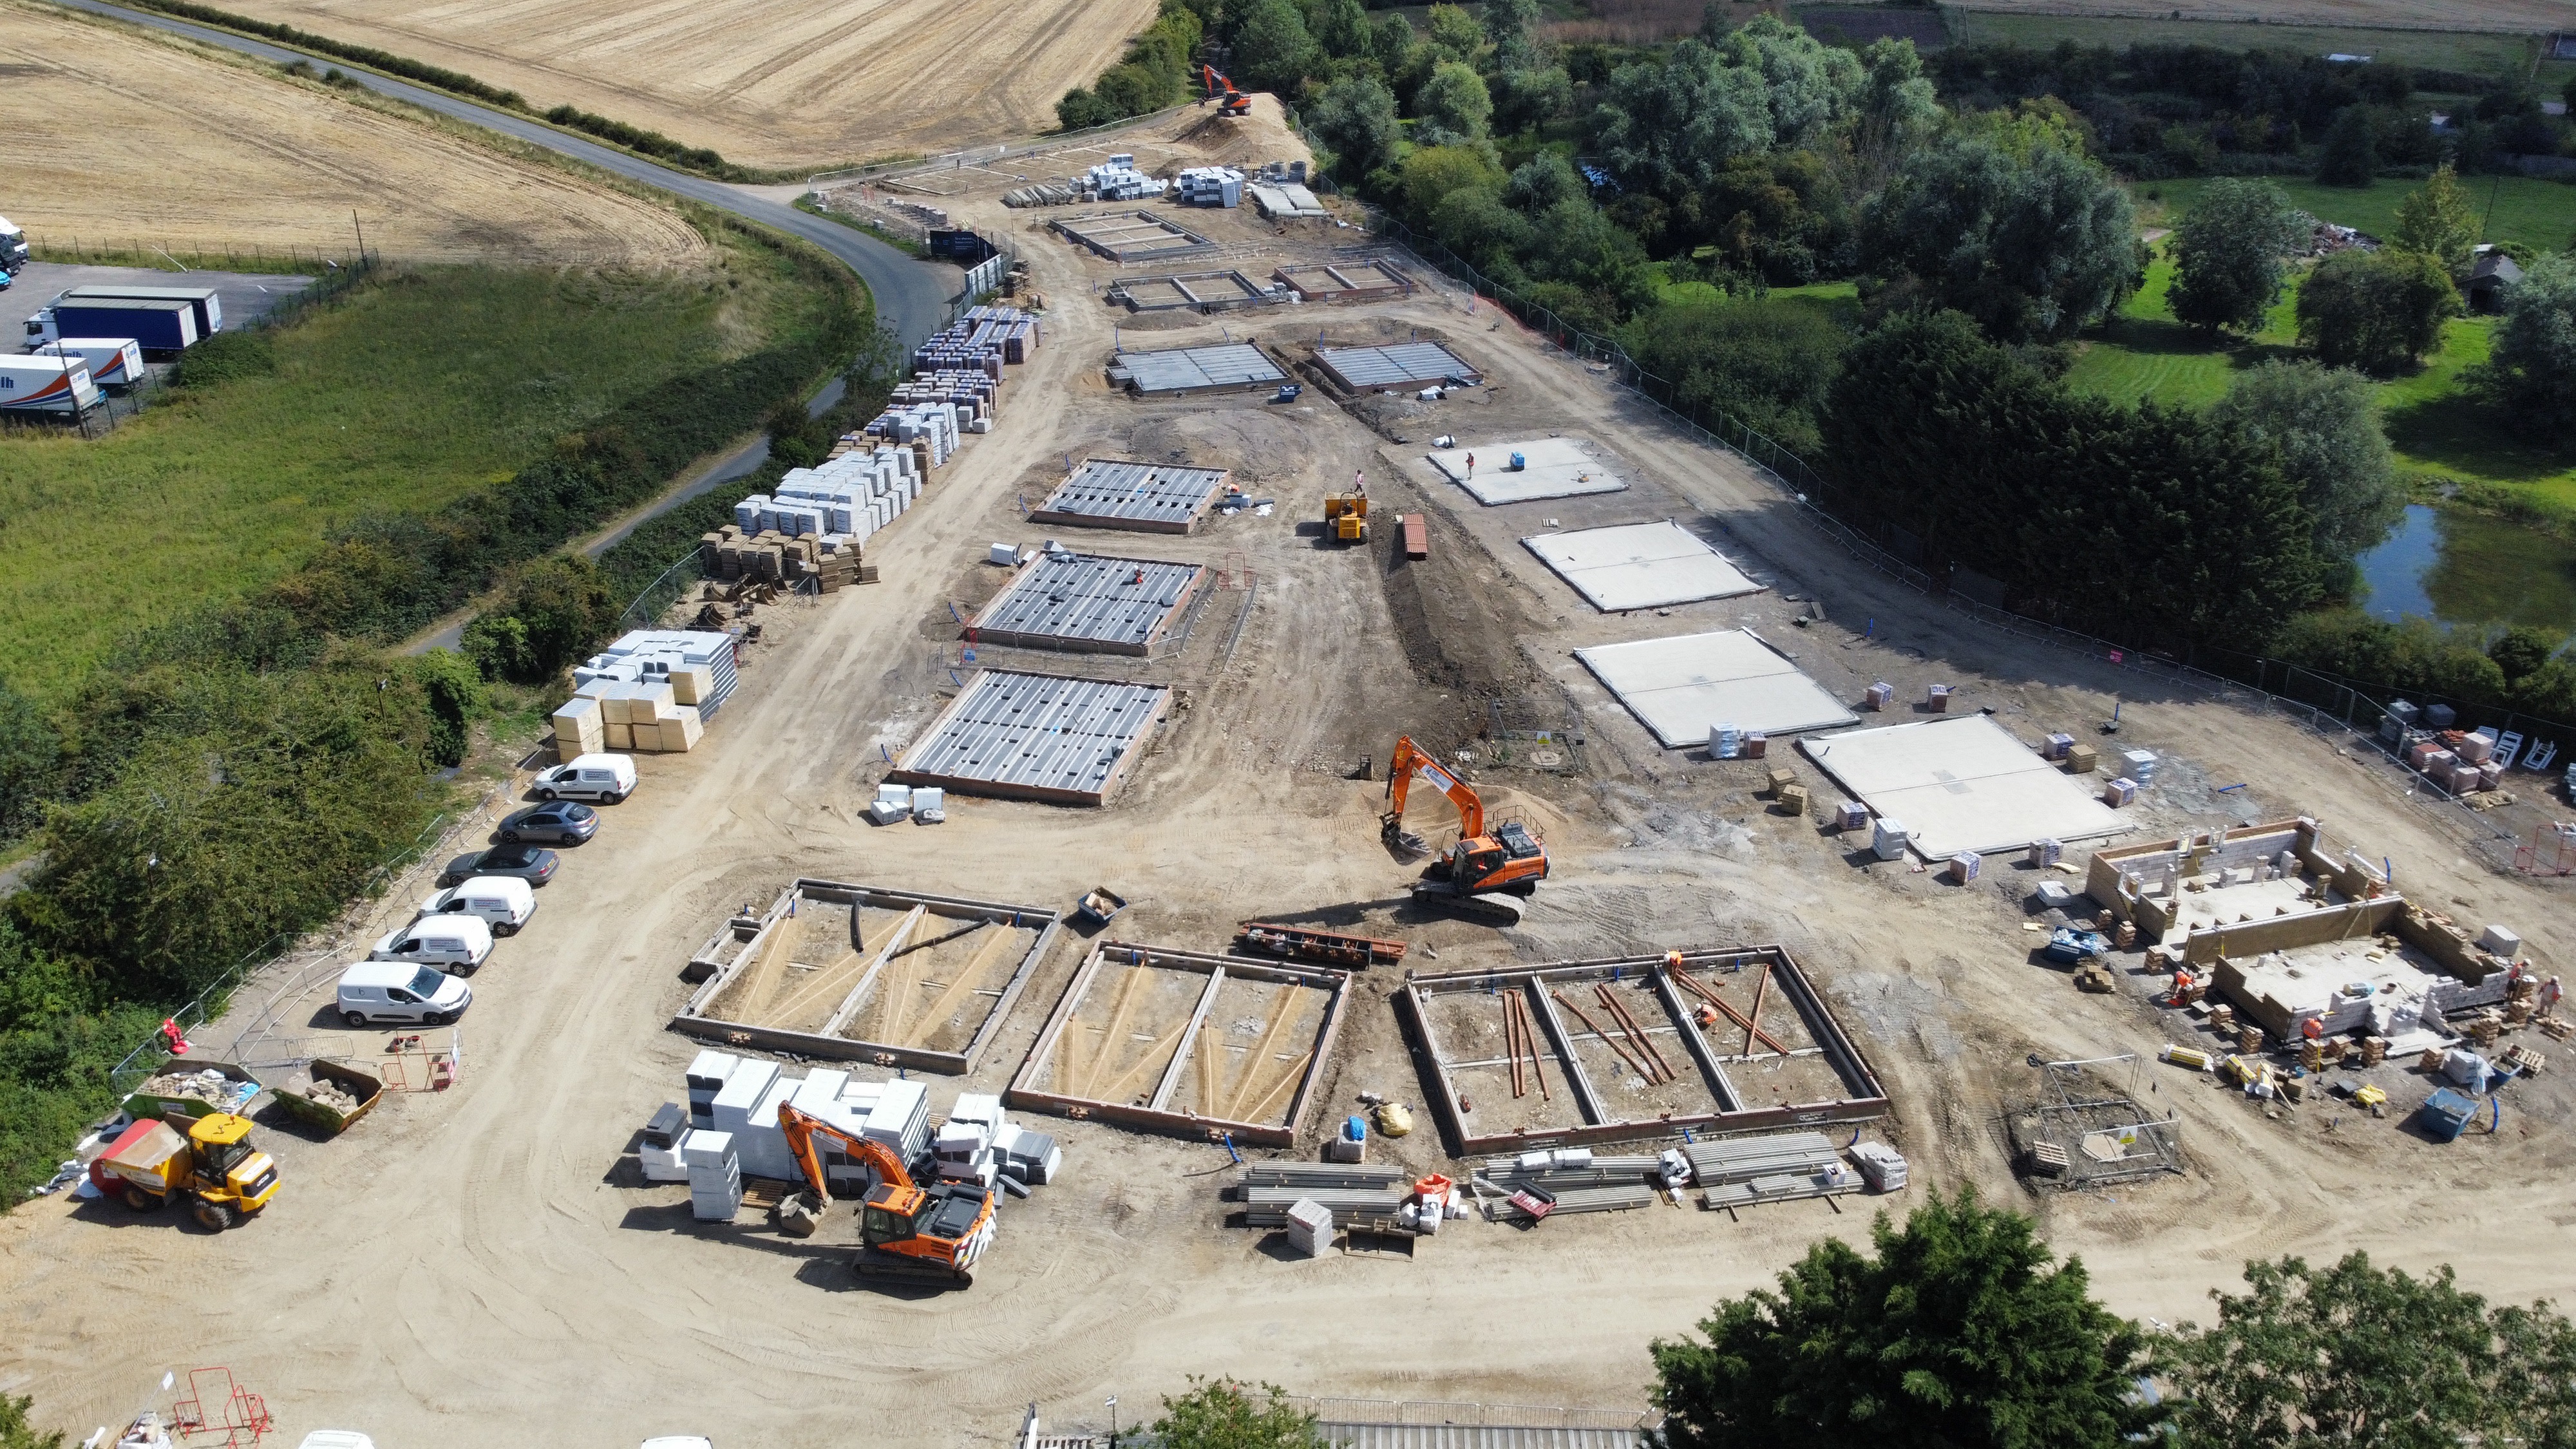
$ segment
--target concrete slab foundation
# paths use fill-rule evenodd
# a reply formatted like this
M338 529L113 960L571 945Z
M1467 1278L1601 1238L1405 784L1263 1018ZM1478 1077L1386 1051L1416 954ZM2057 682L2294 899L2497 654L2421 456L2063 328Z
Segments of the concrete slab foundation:
M1394 299L1410 294L1415 284L1398 269L1386 262L1352 262L1333 264L1283 266L1273 273L1274 280L1292 289L1303 303L1356 302Z
M969 1071L995 1036L1058 934L1059 916L1049 908L957 898L815 879L799 879L761 915L736 917L696 951L686 974L700 983L668 1028L704 1040L809 1058L855 1061L958 1074Z
M1383 346L1318 348L1316 361L1334 383L1347 392L1371 392L1389 389L1416 389L1449 382L1472 384L1481 382L1481 375L1448 347L1429 341Z
M1151 212L1137 211L1069 217L1052 222L1053 229L1112 261L1127 262L1183 257L1215 251L1214 243Z
M1734 949L1692 948L1674 954L1598 959L1410 976L1400 995L1406 1021L1430 1064L1435 1104L1457 1153L1511 1152L1698 1132L1727 1133L1880 1117L1890 1106L1880 1079L1794 960L1778 945ZM1524 1047L1503 1023L1514 1013L1533 1028ZM1697 1021L1704 1006L1715 1025Z
M1897 820L1911 831L1912 847L1928 862L1965 852L1984 854L2016 849L2046 837L2069 843L2124 834L2131 826L2087 790L2086 782L2067 775L1989 717L1979 714L1834 734L1801 741L1801 749L1878 816Z
M1247 343L1155 351L1121 352L1113 357L1107 373L1110 383L1143 397L1187 396L1215 392L1251 390L1274 386L1286 380L1286 373L1257 347Z
M1099 806L1121 785L1172 706L1170 686L1083 679L989 668L976 674L921 739L905 750L886 779L899 784L942 786L959 793Z
M1181 467L1115 459L1086 459L1029 515L1032 523L1120 529L1139 532L1186 533L1193 531L1218 500L1230 476L1229 470Z
M1858 717L1753 631L1735 629L1579 649L1575 656L1669 749L1705 744L1713 725L1728 724L1770 735L1852 722Z
M1238 269L1177 274L1118 282L1110 290L1108 300L1125 305L1132 312L1187 310L1209 313L1274 300L1273 292Z
M1430 453L1427 458L1446 477L1462 486L1486 506L1626 490L1628 484L1586 440L1575 437L1559 437L1516 442L1499 442ZM1510 464L1515 453L1524 460L1519 468Z
M1083 554L1061 549L1042 553L1018 570L1012 581L968 623L969 641L1039 649L1147 655L1202 588L1209 570L1201 565Z
M1292 1147L1312 1107L1322 1065L1331 1057L1352 980L1350 973L1103 940L1086 955L1007 1091L1010 1105L1210 1140L1225 1132L1239 1145Z
M1728 597L1754 592L1762 588L1696 535L1672 520L1525 537L1521 542L1598 609L1607 612Z

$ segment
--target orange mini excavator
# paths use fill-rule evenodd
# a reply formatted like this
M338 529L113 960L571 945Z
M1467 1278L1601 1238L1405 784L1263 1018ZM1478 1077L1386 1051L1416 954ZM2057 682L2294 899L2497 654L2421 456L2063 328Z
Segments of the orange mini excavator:
M1430 851L1423 838L1402 828L1408 793L1416 774L1443 792L1460 812L1460 834L1411 886L1415 900L1500 925L1518 924L1524 909L1515 898L1529 898L1549 872L1549 861L1543 842L1518 821L1506 821L1487 834L1483 802L1477 793L1404 736L1399 738L1389 764L1388 797L1391 807L1380 819L1386 844L1405 856L1418 857Z
M1229 77L1203 64L1201 67L1205 98L1218 101L1219 116L1237 118L1248 115L1250 107L1249 97L1239 92Z
M973 1267L995 1239L997 1220L994 1193L976 1183L944 1183L925 1189L916 1183L895 1153L879 1143L852 1134L786 1103L777 1107L778 1122L801 1173L822 1205L831 1201L825 1170L814 1141L824 1137L867 1168L877 1181L861 1204L861 1249L852 1266L860 1275L968 1286L973 1282Z

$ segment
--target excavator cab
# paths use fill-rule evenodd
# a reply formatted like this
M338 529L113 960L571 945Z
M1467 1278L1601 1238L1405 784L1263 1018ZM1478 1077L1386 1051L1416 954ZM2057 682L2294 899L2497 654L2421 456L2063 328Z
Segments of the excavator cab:
M1488 835L1481 796L1407 737L1400 737L1389 763L1388 796L1391 808L1380 817L1383 837L1399 854L1416 857L1428 849L1421 837L1402 828L1410 787L1417 776L1447 796L1460 813L1460 835L1412 887L1417 900L1504 925L1517 924L1521 914L1517 905L1492 899L1496 895L1531 896L1550 870L1544 842L1519 821L1504 821Z
M778 1121L788 1140L791 1155L819 1203L830 1202L828 1179L813 1140L827 1138L868 1169L875 1180L858 1213L862 1247L852 1266L861 1275L910 1278L966 1286L973 1282L973 1267L995 1238L997 1221L993 1192L977 1183L942 1184L926 1189L915 1182L896 1154L878 1142L851 1133L788 1104L778 1107Z
M1205 98L1217 101L1219 116L1237 118L1247 116L1250 109L1249 97L1239 92L1230 78L1208 66L1201 64L1202 78L1206 93Z

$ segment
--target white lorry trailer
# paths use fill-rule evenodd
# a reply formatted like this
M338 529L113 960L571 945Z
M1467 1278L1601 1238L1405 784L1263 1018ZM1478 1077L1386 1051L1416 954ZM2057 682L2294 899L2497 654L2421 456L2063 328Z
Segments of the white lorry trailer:
M0 355L0 410L19 412L52 412L76 414L96 405L101 399L85 365L77 359L20 355Z
M143 379L144 367L139 344L131 338L72 338L57 342L47 342L33 349L37 356L76 359L88 367L92 383L103 388L128 387Z

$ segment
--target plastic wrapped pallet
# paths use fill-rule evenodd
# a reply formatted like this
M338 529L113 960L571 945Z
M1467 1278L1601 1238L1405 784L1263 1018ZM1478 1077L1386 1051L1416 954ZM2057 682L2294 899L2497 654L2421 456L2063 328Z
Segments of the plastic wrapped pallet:
M2125 777L2111 780L2105 788L2103 798L2105 803L2115 808L2129 805L2135 801L2137 789L2135 782Z
M638 722L626 726L631 738L631 751L638 753L658 753L664 750L661 725L657 722Z
M1872 1192L1883 1194L1904 1190L1908 1181L1908 1165L1904 1157L1888 1144L1871 1141L1857 1143L1848 1150L1848 1154Z
M1873 683L1865 690L1865 707L1873 711L1884 711L1892 701L1893 688L1891 684L1882 681Z
M1948 864L1950 876L1954 883L1963 885L1978 879L1982 858L1973 852L1961 852L1950 857Z
M2035 868L2047 868L2058 864L2063 854L2063 844L2054 838L2043 838L2032 843L2029 848L2028 863Z
M636 747L632 727L624 724L613 723L605 726L605 745L609 751L632 751Z
M1889 817L1880 817L1875 824L1872 843L1873 853L1881 860L1893 861L1902 858L1906 851L1911 832L1899 821Z
M1868 808L1859 801L1843 801L1836 804L1833 817L1838 830L1850 830L1862 828L1869 824Z
M2043 758L2053 761L2064 761L2075 744L2074 736L2063 733L2052 733L2046 737L2041 753Z

